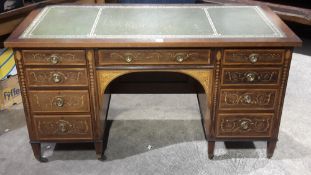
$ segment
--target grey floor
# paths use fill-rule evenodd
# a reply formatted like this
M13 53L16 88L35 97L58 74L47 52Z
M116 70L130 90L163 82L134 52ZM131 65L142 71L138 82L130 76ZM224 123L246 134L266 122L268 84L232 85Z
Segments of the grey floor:
M305 39L304 47L296 49L292 64L283 112L278 144L274 157L270 160L265 158L265 142L225 143L217 141L214 160L207 160L207 147L199 114L195 95L169 95L156 96L151 94L139 95L135 97L127 95L113 95L111 103L111 109L109 113L109 118L114 120L111 127L106 153L107 160L103 162L96 160L93 144L56 144L47 143L43 145L44 155L49 158L49 163L38 163L33 157L28 140L22 105L17 105L0 113L0 174L6 175L29 174L138 174L300 174L311 174L311 140L309 136L311 132L310 104L311 98L311 83L309 79L311 74L311 60L310 53L311 47L310 40ZM130 109L136 106L135 111Z

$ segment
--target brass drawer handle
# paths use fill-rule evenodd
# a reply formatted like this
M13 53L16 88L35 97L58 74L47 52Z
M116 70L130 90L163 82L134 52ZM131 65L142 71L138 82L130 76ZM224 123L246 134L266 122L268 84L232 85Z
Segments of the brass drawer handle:
M59 73L55 73L51 76L54 78L52 78L54 83L60 83L62 80L62 78L60 74Z
M65 123L59 123L59 131L63 133L66 133L67 132L66 125Z
M64 99L61 97L57 97L56 99L56 103L55 103L57 107L63 107L64 105Z
M132 62L133 61L133 57L129 55L125 57L125 61L128 63Z
M253 82L254 81L256 76L255 73L251 72L246 74L246 78L248 82Z
M252 100L251 101L251 96L249 95L244 95L244 97L243 97L245 102L248 104L250 104Z
M183 56L179 55L176 57L176 61L180 63L184 61L185 58Z
M249 61L252 63L256 63L258 61L259 55L257 54L250 54L249 57Z
M50 57L50 60L51 64L56 64L60 62L60 57L54 54L53 53Z
M240 128L243 130L248 130L249 128L249 124L251 124L247 121L242 121L240 124Z

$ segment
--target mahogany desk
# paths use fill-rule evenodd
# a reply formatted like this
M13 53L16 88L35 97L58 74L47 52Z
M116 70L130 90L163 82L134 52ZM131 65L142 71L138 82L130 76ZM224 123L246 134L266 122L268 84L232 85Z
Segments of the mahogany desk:
M253 6L211 6L189 5L110 5L106 6L50 6L43 9L33 11L13 33L5 43L6 47L14 48L29 136L35 157L40 161L48 161L41 157L40 142L93 142L99 159L103 155L103 137L109 100L109 92L107 88L112 81L124 75L136 72L174 72L190 76L199 83L202 90L197 92L207 141L209 158L213 157L215 141L229 141L238 140L245 141L262 140L267 141L267 158L272 156L276 145L281 117L283 104L293 47L302 45L300 40L269 8Z

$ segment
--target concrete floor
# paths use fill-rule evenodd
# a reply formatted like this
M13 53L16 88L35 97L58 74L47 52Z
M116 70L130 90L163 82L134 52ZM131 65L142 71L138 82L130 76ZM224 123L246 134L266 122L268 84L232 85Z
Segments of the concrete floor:
M0 136L6 132L14 130L22 127L26 125L24 113L22 104L18 104L13 106L8 109L1 111L0 112Z
M108 118L113 119L118 116L116 120L113 120L109 134L107 148L105 152L105 157L109 160L121 159L149 151L155 149L179 143L195 141L204 141L205 139L198 106L195 94L169 94L153 96L149 94L137 95L136 100L132 93L130 96L131 100L127 100L129 95L112 95L111 104L111 112L109 112ZM42 146L44 156L48 157L49 161L58 160L92 160L96 159L94 148L93 144L89 143L77 144L64 144L44 143ZM25 118L22 104L12 106L9 110L0 111L0 136L7 132L11 132L25 126ZM134 106L145 106L133 112ZM150 98L153 98L153 102L150 102ZM154 117L160 117L156 121ZM192 116L186 119L185 116ZM174 116L178 114L181 116ZM182 109L180 106L184 106ZM177 109L179 112L175 112Z

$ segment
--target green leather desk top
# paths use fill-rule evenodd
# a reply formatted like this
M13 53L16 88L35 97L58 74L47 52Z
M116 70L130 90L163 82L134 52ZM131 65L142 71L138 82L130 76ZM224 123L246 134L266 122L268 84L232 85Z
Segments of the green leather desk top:
M25 30L19 38L35 38L39 39L50 38L68 38L72 39L77 38L95 38L122 39L127 38L150 39L160 40L168 38L279 38L286 37L284 33L268 18L260 7L254 6L193 6L189 5L175 6L174 5L166 6L157 5L149 6L145 5L141 6L123 6L111 5L109 6L49 6L43 9Z

